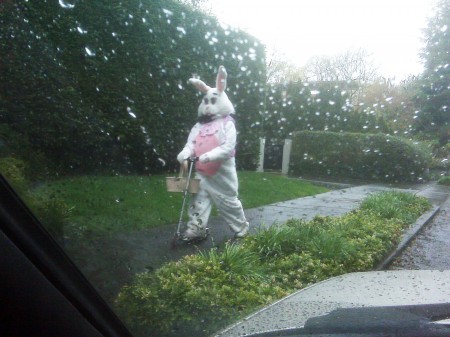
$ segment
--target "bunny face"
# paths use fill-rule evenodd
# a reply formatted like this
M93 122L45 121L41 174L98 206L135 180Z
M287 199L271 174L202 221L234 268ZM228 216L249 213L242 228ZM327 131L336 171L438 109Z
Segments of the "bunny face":
M209 116L213 119L220 117L224 117L228 115L234 111L233 105L228 98L225 92L220 92L215 88L211 88L206 94L203 98L198 108L198 116Z
M225 92L226 86L226 82L227 74L225 68L221 65L219 69L216 82L216 88L212 88L207 85L202 81L198 79L191 78L189 81L199 90L205 93L205 95L202 100L198 108L198 117L210 117L211 119L215 119L221 117L225 117L234 112L234 108L231 102Z

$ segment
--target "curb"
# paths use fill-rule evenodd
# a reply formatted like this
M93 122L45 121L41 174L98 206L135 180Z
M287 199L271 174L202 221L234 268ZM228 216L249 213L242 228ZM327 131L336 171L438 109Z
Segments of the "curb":
M440 210L440 206L433 206L433 208L429 211L420 216L416 221L404 234L402 239L394 250L381 262L373 269L377 271L386 270L393 261L408 245L422 229L423 227L429 223Z

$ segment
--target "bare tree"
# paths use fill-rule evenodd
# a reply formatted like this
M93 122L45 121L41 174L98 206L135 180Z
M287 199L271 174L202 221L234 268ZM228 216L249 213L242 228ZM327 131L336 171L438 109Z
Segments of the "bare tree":
M274 51L268 59L267 66L267 83L284 83L296 81L303 80L305 76L304 75L303 70L287 60L284 56L275 51Z
M354 103L358 103L364 85L373 81L377 78L377 70L370 58L371 56L365 49L358 49L356 50L350 50L334 56L317 56L311 59L304 68L304 72L307 80L311 81L330 82L341 85L350 95Z
M358 49L356 50L350 50L334 56L316 56L309 61L305 67L305 72L308 79L319 81L356 81L360 83L366 83L374 80L377 76L377 70L370 58L371 56L365 49Z

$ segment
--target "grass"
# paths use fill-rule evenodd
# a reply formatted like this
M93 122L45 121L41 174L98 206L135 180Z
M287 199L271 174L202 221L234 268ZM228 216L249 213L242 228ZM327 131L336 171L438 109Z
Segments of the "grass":
M182 193L167 193L164 175L149 176L84 176L68 178L50 182L37 188L34 193L45 196L51 196L64 202L71 210L69 219L73 228L77 228L81 232L110 232L149 228L178 222L182 201ZM270 174L251 172L239 172L240 195L244 208L252 208L267 204L325 192L327 189L298 180Z
M362 202L361 207L362 210L368 209L387 219L397 219L403 223L410 223L421 214L425 212L428 209L429 205L427 200L422 198L418 198L412 194L396 191L390 191L385 193L372 195L367 198Z
M247 171L242 171L238 173L240 186L240 198L245 208L252 208L277 202L284 201L296 198L308 196L326 192L328 189L314 185L304 181L288 178L284 176L276 175L268 173L259 173Z

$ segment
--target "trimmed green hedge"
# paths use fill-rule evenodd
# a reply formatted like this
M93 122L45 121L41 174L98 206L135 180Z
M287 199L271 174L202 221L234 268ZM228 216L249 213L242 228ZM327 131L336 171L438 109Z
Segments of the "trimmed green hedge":
M143 336L202 336L209 335L236 320L294 291L327 278L349 272L370 270L392 249L401 236L404 227L429 208L429 202L424 198L401 192L388 192L371 196L365 199L361 208L341 217L317 217L311 221L292 220L284 225L273 226L248 237L240 244L226 244L223 249L187 256L176 262L171 262L152 272L137 274L131 284L123 287L117 299L117 309L130 325L140 331ZM380 205L390 205L388 213L379 208Z
M431 160L431 155L418 145L408 140L402 138L381 134L344 133L302 131L294 133L292 141L292 148L290 169L293 174L310 174L324 176L343 176L349 178L403 182L401 181L416 181L422 178L428 167Z
M2 91L0 99L0 129L5 126L20 139L30 139L30 148L17 148L19 157L28 161L28 153L40 153L48 164L60 174L125 173L154 173L178 168L176 156L184 145L190 129L195 123L201 96L187 80L195 74L213 86L219 65L224 65L228 71L227 92L236 109L239 138L237 157L239 165L247 169L255 169L260 136L252 125L261 118L258 112L265 81L265 47L260 41L243 31L227 26L214 17L199 12L176 0L127 1L107 0L88 1L76 1L71 9L66 8L56 1L1 2L0 36L5 40L0 45L0 67L2 71Z

